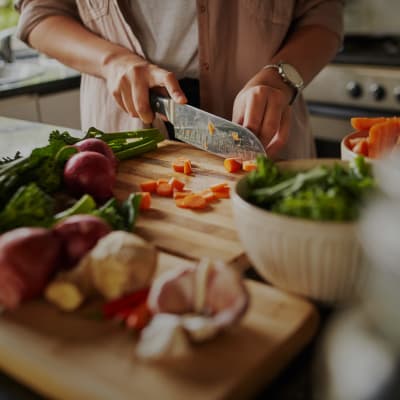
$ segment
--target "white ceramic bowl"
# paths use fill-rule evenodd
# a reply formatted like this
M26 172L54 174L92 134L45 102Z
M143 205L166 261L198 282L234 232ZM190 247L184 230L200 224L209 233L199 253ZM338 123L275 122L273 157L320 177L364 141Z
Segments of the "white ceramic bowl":
M341 142L341 159L345 161L350 161L354 158L358 156L358 154L352 151L351 148L350 143L351 139L360 138L365 138L368 136L368 132L364 131L354 131L343 138ZM370 162L374 160L368 157L365 157L366 160Z
M261 276L272 284L282 289L326 303L336 303L344 301L353 295L357 285L362 278L361 270L361 248L357 239L357 227L355 222L344 223L338 222L312 221L273 213L251 204L245 200L248 188L245 176L237 184L232 195L233 211L238 234L252 265ZM317 165L331 165L339 160L315 160L285 161L279 164L280 168L285 168L297 171L309 169Z

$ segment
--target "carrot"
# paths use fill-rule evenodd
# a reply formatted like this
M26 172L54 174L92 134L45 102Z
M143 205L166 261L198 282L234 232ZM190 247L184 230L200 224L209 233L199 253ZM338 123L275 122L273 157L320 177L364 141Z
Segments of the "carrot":
M158 185L157 181L153 180L148 180L150 181L147 181L140 183L140 187L142 192L146 192L153 193L156 191Z
M215 184L211 186L210 185L210 190L213 192L226 191L227 187L229 190L229 185L226 183L217 183L219 184Z
M184 174L189 175L193 174L192 173L192 168L190 160L185 160L184 163Z
M184 160L183 160L177 159L179 160L175 160L172 164L172 167L175 172L178 172L183 173L184 171Z
M364 138L360 137L355 137L357 138L352 138L348 140L348 143L351 150L353 150L353 148Z
M230 198L230 189L229 187L222 190L221 190L214 192L215 196L219 199L224 198Z
M176 199L176 205L181 208L196 209L203 209L207 207L207 202L201 195L197 194L191 194L187 196L184 196L186 197L180 199Z
M374 158L379 158L387 152L393 149L397 142L398 138L400 134L400 123L398 119L394 118L391 118L384 121L385 122L378 123L372 126L369 132L369 157Z
M224 166L227 171L231 173L233 173L241 170L242 166L242 164L241 160L234 158L226 158L224 161Z
M366 138L359 138L362 140L360 140L356 143L352 149L352 151L358 154L368 157L369 155L369 148L368 139Z
M146 210L150 208L151 206L151 196L150 192L142 192L140 193L141 199L139 207L142 210Z
M257 165L255 160L244 160L242 164L242 169L247 172L249 172L253 170L257 169Z
M172 186L173 190L182 191L185 185L186 184L181 181L180 181L174 177L173 177L167 182Z
M159 185L164 183L168 183L168 180L164 178L160 178L155 182L157 182L157 186L159 186Z
M181 199L189 195L189 194L193 194L192 191L191 191L187 190L189 191L174 191L173 196L174 199Z
M140 304L133 309L131 311L128 315L125 322L127 327L138 331L142 330L150 321L152 317L152 314L146 302Z
M208 189L205 190L199 193L206 201L208 203L218 200L218 199L215 193Z
M158 195L165 197L172 197L173 193L173 189L171 185L168 183L162 182L157 186L157 190L156 191Z
M352 118L351 118L350 122L353 128L360 131L367 131L374 125L378 123L381 123L390 118L380 117L371 118L367 117L354 117Z

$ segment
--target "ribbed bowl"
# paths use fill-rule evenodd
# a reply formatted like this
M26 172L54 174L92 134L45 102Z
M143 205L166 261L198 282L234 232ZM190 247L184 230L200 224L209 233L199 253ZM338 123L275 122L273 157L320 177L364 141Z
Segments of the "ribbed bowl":
M233 211L238 234L252 265L261 276L272 284L287 291L306 296L314 300L326 303L336 303L345 301L353 295L356 287L362 278L361 269L361 248L357 239L357 228L355 223L350 223L315 221L281 215L268 211L251 204L245 200L248 192L247 183L245 177L238 182L232 195ZM306 170L318 165L331 165L340 160L299 160L280 163L279 167L297 171Z

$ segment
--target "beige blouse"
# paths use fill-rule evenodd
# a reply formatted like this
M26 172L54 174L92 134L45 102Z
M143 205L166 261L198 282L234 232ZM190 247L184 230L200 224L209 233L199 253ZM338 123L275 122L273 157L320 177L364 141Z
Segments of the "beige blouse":
M341 37L343 0L196 0L199 35L199 61L201 108L231 120L234 99L247 81L265 65L269 63L281 46L289 32L305 25L317 25L325 27ZM144 57L144 52L136 34L132 16L125 0L16 0L21 13L19 28L19 35L22 40L26 40L33 27L48 15L68 15L77 19L89 29L99 35L128 48ZM82 130L94 126L106 131L125 130L143 126L139 119L134 119L120 109L108 92L104 80L83 74L81 85ZM314 155L314 146L308 119L308 114L304 100L300 97L293 106L291 129L288 143L281 154L281 158L295 158L308 157Z

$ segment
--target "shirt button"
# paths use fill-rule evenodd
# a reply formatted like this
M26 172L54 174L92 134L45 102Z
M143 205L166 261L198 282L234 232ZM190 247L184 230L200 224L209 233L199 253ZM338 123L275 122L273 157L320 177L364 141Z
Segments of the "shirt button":
M209 63L205 62L203 64L203 69L207 71L208 71L210 67Z
M201 5L200 8L200 12L202 13L206 12L206 6L205 5Z

